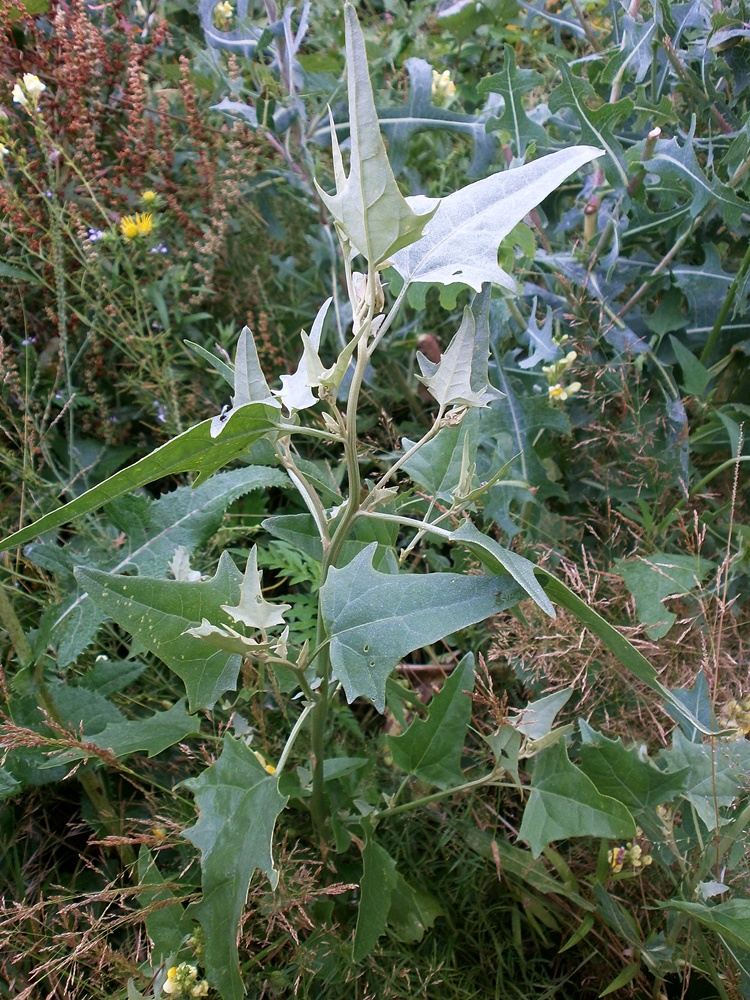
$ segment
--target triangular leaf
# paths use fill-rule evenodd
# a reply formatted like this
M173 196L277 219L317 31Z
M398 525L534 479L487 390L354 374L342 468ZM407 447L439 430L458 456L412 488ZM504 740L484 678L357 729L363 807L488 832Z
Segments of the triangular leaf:
M233 408L237 408L250 403L264 403L272 405L278 405L273 398L261 368L253 335L246 325L241 332L237 346L234 367L234 385Z
M188 628L206 618L211 621L221 621L224 616L220 610L221 604L239 599L241 576L228 553L223 552L215 576L209 580L191 583L139 577L115 576L96 570L78 569L76 576L93 600L114 620L138 639L169 666L185 683L191 711L213 706L224 691L235 688L241 660L240 656L219 650L210 653L201 640L185 634Z
M614 799L600 794L591 780L569 761L563 744L559 741L539 753L532 777L532 783L519 834L520 838L527 841L534 857L538 857L546 846L553 841L579 837L629 838L635 836L636 826L632 816L625 806Z
M375 267L392 254L420 237L425 224L433 214L434 206L416 215L398 189L389 162L379 127L368 70L368 59L363 35L353 6L347 2L344 7L351 152L349 177L345 176L335 128L331 127L336 185L336 195L329 195L318 188L320 195L346 239Z
M469 576L447 573L424 575L395 575L376 572L371 564L377 546L373 543L342 569L332 568L321 590L321 611L329 640L333 676L342 683L349 701L361 696L369 698L382 713L385 703L385 686L389 674L404 655L516 604L524 593L509 577Z
M262 576L257 567L257 546L253 546L248 556L244 577L240 587L240 599L237 606L222 605L222 609L236 622L240 622L250 629L264 629L284 624L283 613L292 607L288 604L272 604L263 598L261 585Z
M491 282L516 291L515 281L496 264L499 244L525 216L575 171L601 154L601 150L588 146L580 146L556 152L520 167L499 172L462 188L440 201L434 216L427 224L422 239L392 255L393 266L407 283L426 282L445 284L464 283L480 291L483 283ZM408 200L418 211L435 207L435 200L419 196Z
M418 378L443 408L449 406L483 407L495 400L503 398L503 394L489 385L488 378L489 338L488 305L490 287L488 283L483 294L476 297L472 305L476 310L476 316L471 306L465 307L461 324L439 362L433 363L420 353L416 355L422 374Z
M303 333L303 353L296 372L290 375L281 375L282 390L274 390L273 394L277 397L289 413L311 407L318 402L318 398L313 395L310 386L315 384L320 371L308 372L311 357L316 357L319 350L324 322L332 299L329 297L320 308L313 323L309 338Z
M362 854L364 867L361 885L361 893L353 949L353 958L355 962L361 961L370 954L378 939L384 932L391 904L392 894L397 882L396 864L387 852L375 842L369 833Z

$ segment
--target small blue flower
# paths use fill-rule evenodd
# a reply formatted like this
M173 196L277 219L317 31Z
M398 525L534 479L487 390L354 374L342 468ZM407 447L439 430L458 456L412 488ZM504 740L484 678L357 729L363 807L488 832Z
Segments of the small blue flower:
M90 242L96 242L104 238L104 231L99 229L89 228L88 233L88 238Z

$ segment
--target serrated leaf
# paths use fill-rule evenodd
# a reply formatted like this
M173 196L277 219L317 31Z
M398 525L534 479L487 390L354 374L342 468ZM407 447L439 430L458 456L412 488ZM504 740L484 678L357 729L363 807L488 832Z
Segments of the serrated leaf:
M161 659L185 682L191 712L212 705L226 691L235 688L241 660L240 656L219 650L210 652L200 640L185 634L188 629L205 618L211 621L222 621L225 617L221 610L221 604L238 599L242 577L226 551L222 554L215 576L207 580L193 583L138 577L113 576L100 571L84 569L77 570L77 578L97 605Z
M390 908L388 912L387 925L390 932L398 941L409 944L418 942L423 939L425 931L433 926L437 917L444 914L442 907L432 896L425 892L414 888L396 871L396 883L392 891Z
M747 206L728 185L722 183L715 176L711 178L701 169L694 151L693 142L696 126L696 117L693 116L690 128L681 146L675 138L658 140L651 157L648 161L648 171L666 180L675 180L690 194L690 214L694 218L702 212L711 201L716 201L726 224L730 226L738 225L741 217Z
M504 48L504 60L502 72L481 80L477 90L481 95L493 92L501 94L505 104L502 113L488 123L488 131L504 130L509 133L516 156L522 159L529 144L536 143L543 146L548 144L546 130L528 117L521 101L522 95L539 87L543 80L540 74L530 69L517 69L514 50L507 43Z
M652 810L661 803L674 800L681 791L687 771L683 769L672 771L661 771L653 764L642 759L636 748L626 749L621 739L611 740L591 728L582 718L579 722L583 743L579 753L581 769L593 782L601 793L620 801L632 811Z
M265 629L284 624L283 614L292 607L288 604L273 604L263 599L261 584L262 576L257 567L257 546L254 545L249 553L243 579L240 588L240 598L237 606L222 605L222 610L226 612L235 622L239 622L251 629Z
M235 26L226 31L217 29L213 23L214 10L217 5L217 0L199 0L199 14L206 42L209 46L226 49L251 60L264 30L252 24L249 17L248 10L250 4L249 0L237 0L235 10Z
M272 840L276 819L289 800L278 793L278 779L266 771L245 743L226 734L219 759L196 778L189 779L183 784L193 792L199 811L198 823L184 831L184 836L201 851L202 886L203 896L196 909L205 937L205 967L209 982L217 988L224 1000L241 1000L245 992L238 966L237 934L251 879L256 869L261 868L274 889L279 879L271 853Z
M405 772L440 788L447 788L462 783L461 759L467 730L471 716L471 699L467 693L474 689L474 657L470 654L462 659L431 700L427 719L416 718L402 735L389 738L388 742L394 764Z
M475 297L472 306L465 307L461 324L439 362L433 363L418 351L417 358L422 374L418 378L443 408L450 406L486 407L492 401L503 398L503 394L489 385L488 377L489 339L488 307L490 286L486 285L483 294Z
M89 557L79 556L71 549L72 559L81 564L115 574L136 570L139 575L159 578L167 576L171 558L180 547L190 554L216 533L228 504L254 490L289 486L288 478L281 470L265 467L248 467L217 475L196 488L180 487L152 502L139 498L137 507L129 510L124 506L117 512L116 523L128 537L121 555L113 562L95 552ZM52 642L56 646L60 668L75 661L91 642L106 616L84 592L79 592L57 609L52 626ZM49 565L50 551L66 551L57 546L33 543L25 548L25 555L34 562ZM114 517L115 511L110 507L109 516Z
M384 709L386 680L391 671L406 654L516 604L524 592L509 578L436 573L424 576L383 574L375 571L372 562L376 547L373 543L342 569L332 568L321 590L321 611L328 636L333 676L342 683L349 701L361 696L370 699L381 713Z
M459 529L451 533L450 541L460 543L469 549L483 565L494 573L510 575L539 606L545 613L555 618L555 611L552 603L534 574L534 564L524 557L505 548L494 540L477 529L470 520L464 520Z
M744 951L750 951L750 899L733 899L726 902L711 906L696 902L690 902L673 899L659 904L663 908L686 913L705 927L723 938L731 948L738 948Z
M593 87L585 78L573 76L565 59L558 57L557 66L562 78L561 84L549 95L549 109L554 112L568 108L578 119L581 129L581 137L584 141L597 144L609 156L604 165L605 173L611 174L613 181L627 188L629 180L622 146L612 133L611 127L618 119L632 115L634 104L628 97L613 104L605 103L597 109L592 108L586 103L597 99Z
M677 619L677 615L666 610L662 601L669 597L682 596L696 590L707 574L715 568L716 563L698 556L678 555L657 552L650 556L631 560L616 560L615 569L622 577L628 589L635 597L638 620L648 626L646 632L650 639L660 639L666 634Z
M515 281L496 264L499 244L525 216L576 170L601 154L601 150L586 145L556 152L520 167L502 171L468 185L441 200L421 239L392 255L392 264L406 283L427 282L447 285L460 282L480 291L483 283L492 282L516 292ZM434 199L417 196L408 200L416 210L436 207Z
M679 728L674 730L672 748L660 752L659 759L670 772L688 770L682 779L681 793L694 807L698 815L710 832L722 825L723 813L741 792L750 766L750 743L743 740L723 740L700 744L688 740Z
M150 757L155 756L189 736L200 733L200 719L185 712L185 703L182 698L169 709L144 718L111 722L93 736L88 736L84 727L84 738L98 747L111 751L120 760L137 752L144 752ZM85 749L78 750L72 748L50 757L50 766L69 763L91 756Z
M166 885L153 856L145 845L141 845L138 857L138 883L142 888L137 897L140 905L147 913L145 919L146 931L153 944L153 956L157 964L176 954L193 929L193 924L180 901Z
M205 420L181 434L131 466L117 473L60 508L45 515L32 524L0 541L0 551L31 540L41 534L61 526L76 518L106 505L116 498L163 477L182 472L194 471L199 473L194 486L199 486L220 468L245 454L251 445L276 429L278 422L278 410L256 402L233 410L224 422L218 424L218 437L213 432L217 418Z
M533 856L537 858L549 843L574 837L600 837L622 839L633 838L636 830L635 821L626 807L616 800L600 794L591 780L569 761L564 745L559 741L539 753L533 773L531 787L518 836L529 844Z
M373 840L370 832L367 838L362 854L364 867L361 885L361 892L353 948L353 962L360 962L371 953L379 937L383 934L391 905L392 894L397 884L398 875L395 863L388 853Z
M397 187L381 135L368 70L368 60L363 35L353 6L347 2L344 7L348 98L350 123L350 173L346 177L335 128L331 123L331 132L336 188L336 195L329 195L318 186L320 195L344 236L373 266L379 265L393 253L419 238L425 224L433 214L434 205L415 213Z

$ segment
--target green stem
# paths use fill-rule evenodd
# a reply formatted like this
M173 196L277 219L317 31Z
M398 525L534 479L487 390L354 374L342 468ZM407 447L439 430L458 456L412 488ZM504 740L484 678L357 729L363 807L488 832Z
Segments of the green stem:
M11 605L4 588L0 587L0 622L7 632L20 664L24 666L28 665L32 658L32 650L27 640L22 626Z
M466 791L486 785L493 785L499 787L506 787L518 789L517 785L511 782L502 782L495 780L493 771L491 774L448 789L442 790L401 805L387 808L374 814L373 820L377 820L417 809L432 802Z
M728 290L700 357L701 364L706 365L712 353L723 327L730 309L733 304L738 290L745 278L750 267L750 244L748 244L745 254L738 270Z

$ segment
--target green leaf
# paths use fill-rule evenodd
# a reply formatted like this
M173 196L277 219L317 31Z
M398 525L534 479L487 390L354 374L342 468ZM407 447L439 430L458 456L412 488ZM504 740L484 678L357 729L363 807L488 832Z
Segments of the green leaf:
M460 482L464 450L468 449L469 462L474 462L476 454L478 438L478 411L472 410L465 416L460 425L441 428L437 435L417 451L404 465L404 469L413 480L428 491L431 496L450 502L453 498L453 494ZM406 452L415 442L404 437L402 444Z
M244 455L252 444L276 429L278 421L278 410L264 404L253 403L232 411L223 423L218 417L201 422L170 441L139 461L94 487L72 501L1 541L0 552L31 540L41 534L61 526L74 519L110 503L113 499L163 477L182 472L194 471L199 473L194 485L198 486L224 465Z
M599 998L607 996L616 991L628 985L638 974L640 970L640 962L634 962L627 965L620 973L599 995Z
M13 777L6 769L0 767L0 800L11 796L21 790L22 786L20 782Z
M397 870L395 876L396 882L391 895L391 903L387 919L387 927L398 941L409 944L418 942L423 939L425 931L433 926L437 917L444 914L440 905L430 894L410 886Z
M733 899L724 903L708 906L702 903L671 900L658 904L666 909L675 910L688 914L705 927L717 934L724 940L730 948L738 948L746 952L750 950L750 899Z
M380 713L384 710L386 681L393 668L407 654L518 603L523 591L508 577L472 576L444 573L425 575L393 575L376 572L371 563L377 546L373 543L342 569L332 568L321 590L321 611L329 641L333 676L343 684L349 702L360 696L370 699Z
M543 739L551 733L557 715L569 700L573 692L573 688L567 688L553 693L528 703L525 708L520 710L517 719L512 719L511 723L518 732L528 740L535 742Z
M595 110L588 106L587 102L597 99L594 89L586 79L573 76L564 58L558 57L557 66L562 78L561 85L550 94L548 103L551 111L570 110L578 118L581 129L581 138L586 142L595 143L605 151L609 158L603 165L606 172L612 175L612 181L626 188L629 182L622 146L612 133L611 127L618 119L631 116L634 106L632 100L626 98L612 104L606 103Z
M180 487L151 503L139 497L117 502L106 513L127 537L126 543L114 560L96 550L81 557L72 549L48 543L31 543L23 552L31 561L49 568L49 557L61 552L67 552L71 571L74 564L81 564L113 574L137 571L138 575L158 578L167 577L171 560L179 546L192 553L212 536L220 526L224 512L231 502L254 490L289 486L289 480L283 472L269 467L248 467L217 475L197 487ZM51 639L56 649L59 667L64 667L75 661L93 640L106 615L85 592L79 592L49 614L54 616ZM106 540L111 551L111 539Z
M496 732L484 738L491 749L496 761L496 765L505 769L511 776L516 784L520 787L519 766L519 756L522 744L522 737L515 727L509 724L501 725Z
M525 558L503 547L493 539L484 534L469 520L464 520L459 529L451 533L450 540L464 545L488 569L495 574L510 575L539 606L546 613L555 618L554 606L534 575L534 564Z
M275 406L279 405L273 398L261 367L253 334L246 325L242 330L237 344L234 368L234 388L233 405L234 409L253 403L263 403Z
M504 48L504 62L502 72L482 79L477 89L483 95L492 92L502 94L504 105L502 113L488 123L488 131L502 130L508 132L516 156L523 159L527 146L532 143L544 146L548 144L546 130L527 116L521 100L522 95L538 88L543 81L542 76L534 70L528 69L517 70L514 49L506 44Z
M205 360L208 361L218 374L233 388L235 384L235 373L234 364L224 360L201 346L191 341L185 340L185 345L198 354Z
M347 74L350 128L350 173L346 177L335 128L331 119L331 133L336 192L332 197L318 187L319 193L345 238L374 266L380 264L393 253L419 238L426 223L434 214L434 205L416 215L398 189L388 159L378 122L368 70L368 59L363 35L353 6L348 2L344 5Z
M339 562L341 566L345 565L364 549L376 541L378 548L373 563L376 569L386 569L394 556L399 527L391 522L380 521L373 518L362 519L355 522L351 535L343 545ZM323 554L319 532L310 514L293 514L291 515L279 515L265 519L261 526L272 535L287 542L291 545L310 556L318 562L322 562Z
M635 677L663 698L665 702L676 709L680 718L688 720L701 734L712 735L713 731L684 704L677 699L660 681L654 668L644 656L619 632L560 581L546 571L537 566L536 574L541 581L546 593L554 602L570 611L580 621L589 628Z
M237 934L252 875L258 867L265 873L274 889L278 881L278 873L273 864L271 845L276 820L288 800L278 793L276 777L268 774L245 743L226 734L219 759L196 778L189 779L183 784L193 792L200 813L198 822L183 833L201 852L203 898L196 908L205 936L205 963L207 978L219 991L224 1000L242 1000L244 990L238 963Z
M104 729L89 738L84 726L84 740L111 752L120 759L142 750L151 758L188 737L200 733L200 719L185 712L185 702L181 699L168 710L155 713L148 717L107 724ZM70 749L50 757L50 767L90 757L86 749Z
M471 306L465 307L461 324L439 362L433 363L418 351L417 358L422 374L418 378L442 407L454 406L485 407L490 402L503 398L503 394L488 384L489 333L488 311L490 287L488 283L480 296L475 296L472 306L476 307L476 318Z
M394 764L405 772L440 788L448 788L464 781L461 765L462 752L471 715L471 699L467 693L474 689L474 656L469 654L462 659L430 701L428 719L416 718L402 735L389 738L389 747Z
M701 398L713 376L695 355L674 336L669 337L678 363L682 372L681 384L687 394Z
M392 895L397 884L398 876L395 863L388 853L374 841L369 831L362 854L364 866L358 915L353 948L353 958L355 962L360 962L370 954L378 939L384 932L391 904Z
M626 749L619 738L614 742L593 729L581 718L579 722L584 745L580 748L580 768L592 781L602 794L618 800L634 813L651 810L663 802L672 801L681 793L688 770L661 771L653 764L643 759L636 748Z
M600 794L591 780L569 761L564 745L559 741L539 753L532 777L532 783L519 834L520 838L527 841L534 857L538 857L549 843L573 837L598 837L624 839L635 836L636 824L626 807L616 800Z
M648 626L646 630L648 637L654 640L664 637L677 619L676 615L666 610L662 602L667 598L683 596L696 589L708 573L716 567L715 563L697 556L677 555L658 552L650 556L631 560L616 560L615 568L636 600L636 609L639 621Z
M141 845L138 858L138 882L142 888L137 897L140 905L147 913L145 920L147 933L153 944L153 952L154 964L165 961L177 953L185 941L192 933L193 925L181 902L166 885L153 856L145 845Z
M492 282L516 292L515 281L496 264L499 244L526 215L576 170L601 154L601 150L586 145L559 151L517 168L501 171L464 187L441 200L421 239L393 255L392 264L407 284L425 282L449 285L460 281L480 292L483 283ZM417 211L435 207L435 200L420 195L407 200Z
M717 201L726 225L735 226L739 224L741 216L746 209L746 203L740 199L731 187L720 182L716 177L710 178L703 172L696 157L693 144L697 116L693 115L690 128L681 147L676 138L658 140L651 157L648 161L648 171L657 175L666 181L674 180L687 191L690 198L690 214L694 218L704 211L711 201Z
M224 621L221 604L237 601L242 578L228 553L223 552L214 578L198 582L170 581L141 577L112 576L97 570L79 569L75 575L97 605L161 659L185 682L191 712L212 705L226 691L235 688L241 660L240 656L219 650L209 651L201 640L185 634L186 630L206 618L212 621Z
M665 765L668 772L681 772L681 793L694 807L698 815L710 832L716 829L723 823L723 811L729 808L744 786L747 774L750 769L750 743L744 740L715 740L709 743L698 744L687 739L679 728L674 730L672 748L660 751L659 758Z

